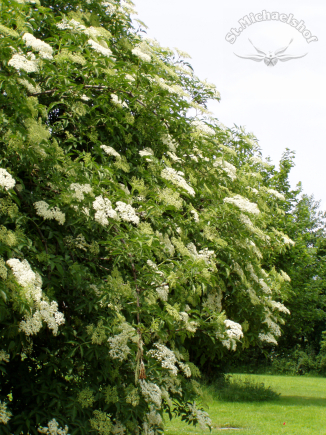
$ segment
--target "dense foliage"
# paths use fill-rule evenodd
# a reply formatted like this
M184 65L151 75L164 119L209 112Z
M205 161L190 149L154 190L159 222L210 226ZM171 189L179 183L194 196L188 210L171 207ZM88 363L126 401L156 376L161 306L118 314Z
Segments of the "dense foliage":
M208 359L226 358L240 340L245 347L264 342L275 344L288 311L282 302L289 283L288 275L266 258L286 252L294 242L274 224L284 215L287 204L279 179L282 172L262 161L256 139L240 128L227 129L207 112L205 105L209 98L221 99L214 85L199 80L187 62L185 53L160 46L158 42L146 38L142 25L130 20L131 5L127 2L42 0L37 2L5 0L1 2L0 27L1 90L0 97L1 138L0 157L0 272L1 370L0 421L2 433L29 433L114 434L161 434L163 412L180 414L186 421L210 426L207 413L197 407L200 370Z

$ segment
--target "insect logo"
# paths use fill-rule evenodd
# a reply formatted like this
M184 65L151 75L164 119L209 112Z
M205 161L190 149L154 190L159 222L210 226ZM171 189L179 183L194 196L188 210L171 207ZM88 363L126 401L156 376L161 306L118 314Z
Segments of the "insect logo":
M283 54L287 49L291 43L292 43L293 39L290 40L289 44L285 47L272 51L266 52L256 47L248 37L249 41L253 46L258 53L259 54L255 54L243 56L233 53L238 57L251 60L258 62L264 61L267 66L275 66L278 61L285 62L290 60L297 59L301 58L307 55L308 53L303 54L298 56L294 55L287 54Z

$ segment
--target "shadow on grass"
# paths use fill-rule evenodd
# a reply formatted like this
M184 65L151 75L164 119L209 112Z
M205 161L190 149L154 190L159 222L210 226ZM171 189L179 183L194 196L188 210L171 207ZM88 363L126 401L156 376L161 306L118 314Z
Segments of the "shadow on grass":
M294 406L315 406L326 407L326 398L319 398L304 396L287 396L283 395L279 400L279 404L281 405Z

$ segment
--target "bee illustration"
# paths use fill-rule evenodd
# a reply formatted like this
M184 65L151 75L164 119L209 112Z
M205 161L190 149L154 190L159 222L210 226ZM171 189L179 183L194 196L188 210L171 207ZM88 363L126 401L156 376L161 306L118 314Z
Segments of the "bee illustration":
M307 55L308 53L298 56L287 54L283 54L292 42L293 38L286 47L281 48L274 51L270 51L267 53L260 49L256 47L248 37L249 42L252 44L255 49L259 54L255 54L251 55L243 56L233 53L237 56L244 59L249 59L258 62L264 61L267 66L275 66L278 61L285 62L290 60L295 59L301 58Z

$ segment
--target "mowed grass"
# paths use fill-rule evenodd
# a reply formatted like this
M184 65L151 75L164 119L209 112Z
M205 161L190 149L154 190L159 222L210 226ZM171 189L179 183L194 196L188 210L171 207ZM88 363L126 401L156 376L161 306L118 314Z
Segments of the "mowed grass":
M209 388L204 388L204 397L208 407L208 411L213 423L212 434L255 435L277 435L281 434L294 435L326 435L326 379L324 378L259 375L233 375L245 379L249 378L255 381L264 383L266 387L270 386L275 391L282 394L278 400L269 402L249 402L244 403L224 402L213 399L212 392ZM172 435L196 435L209 434L209 430L204 431L199 427L189 426L179 419L175 419L166 423L165 435ZM233 427L241 429L221 429L227 427Z

